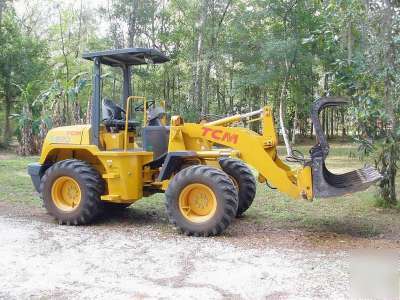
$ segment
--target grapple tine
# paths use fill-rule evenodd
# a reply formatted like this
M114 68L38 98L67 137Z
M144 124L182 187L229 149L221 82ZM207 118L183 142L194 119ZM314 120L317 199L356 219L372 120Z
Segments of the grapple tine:
M317 144L310 149L311 161L307 163L312 167L313 187L313 193L314 197L329 197L340 196L364 190L368 188L369 186L382 179L381 174L374 168L369 166L343 174L335 174L330 172L326 167L325 160L329 153L329 146L321 125L319 118L319 114L324 108L348 104L349 103L345 98L339 97L326 97L318 100L313 103L311 114L311 118L314 126L317 139Z
M315 132L317 138L318 144L311 149L310 152L317 151L317 150L322 151L325 158L329 152L329 145L327 141L320 122L319 117L319 113L324 109L328 107L332 107L349 104L349 101L342 97L324 97L314 102L312 106L311 115L311 119L314 126ZM316 148L317 145L319 149L313 149Z

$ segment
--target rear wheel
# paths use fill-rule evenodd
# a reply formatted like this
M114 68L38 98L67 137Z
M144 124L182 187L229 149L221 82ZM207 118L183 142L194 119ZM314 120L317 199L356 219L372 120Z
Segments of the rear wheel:
M256 182L254 177L250 169L241 160L229 158L220 158L219 160L222 170L228 174L234 183L236 188L238 189L238 196L239 202L237 211L236 216L242 215L251 205L255 197L256 193Z
M187 235L204 236L217 235L223 232L229 226L236 214L238 203L237 191L232 182L226 174L218 169L206 166L196 165L184 169L173 177L166 192L166 209L170 222L178 228L182 232Z
M104 183L99 173L91 166L83 161L72 159L68 159L56 163L47 170L42 178L40 188L45 207L50 215L56 218L60 224L77 225L89 223L92 219L100 213L102 208L100 197L104 189Z

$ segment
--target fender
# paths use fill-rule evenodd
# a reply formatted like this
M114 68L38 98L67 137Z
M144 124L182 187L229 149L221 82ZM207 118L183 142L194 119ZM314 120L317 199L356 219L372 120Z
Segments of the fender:
M193 158L198 157L197 153L192 151L178 151L174 152L170 152L161 157L156 160L146 164L149 165L153 168L160 166L161 168L157 181L161 182L162 181L171 178L172 174L178 169L179 169L183 162L185 158Z

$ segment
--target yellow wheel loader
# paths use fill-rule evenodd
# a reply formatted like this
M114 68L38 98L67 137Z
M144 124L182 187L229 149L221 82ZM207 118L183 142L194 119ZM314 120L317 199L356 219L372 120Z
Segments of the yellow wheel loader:
M311 200L315 197L326 197L339 196L363 190L380 179L381 175L374 168L368 167L345 174L339 175L329 172L324 164L329 148L319 122L318 114L324 107L345 104L342 98L325 98L314 103L311 116L319 142L310 150L310 158L301 160L302 166L294 171L280 159L277 152L278 141L271 107L266 106L257 111L228 117L211 122L187 123L179 116L172 116L168 127L163 102L148 101L143 97L133 96L131 80L131 67L150 63L159 64L170 60L156 49L131 48L83 54L83 58L94 62L93 94L90 124L61 127L50 130L45 140L39 162L29 165L28 170L36 189L40 194L48 213L55 217L60 224L77 225L90 223L95 217L107 210L126 207L138 200L156 193L165 193L166 209L170 222L186 235L205 236L221 234L235 217L244 213L251 205L256 193L256 181L248 165L252 166L258 173L258 181L272 186L293 198ZM103 95L101 70L102 64L122 69L123 89L121 105ZM235 127L231 124L243 121L261 121L262 134L257 133L246 128Z

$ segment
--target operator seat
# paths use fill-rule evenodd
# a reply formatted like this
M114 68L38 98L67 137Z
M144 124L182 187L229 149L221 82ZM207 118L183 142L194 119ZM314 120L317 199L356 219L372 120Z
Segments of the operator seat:
M162 126L161 118L165 116L165 110L161 107L155 107L149 111L148 126L144 127L142 131L143 148L144 150L153 152L154 156L154 160L158 159L168 152L169 136L170 129L169 126Z
M125 123L126 113L124 109L113 101L107 97L102 100L102 121L108 131L117 131L125 129ZM136 121L128 121L128 130L134 130L141 124Z

